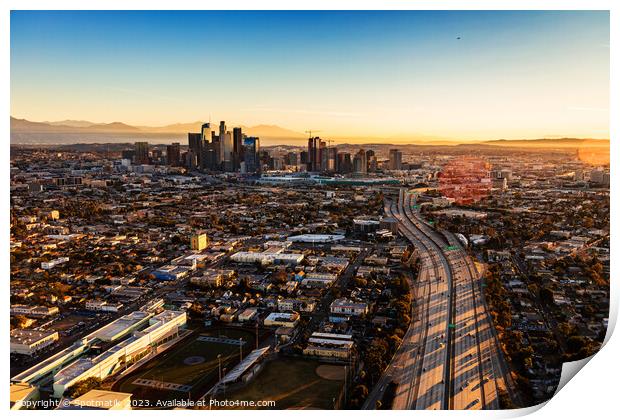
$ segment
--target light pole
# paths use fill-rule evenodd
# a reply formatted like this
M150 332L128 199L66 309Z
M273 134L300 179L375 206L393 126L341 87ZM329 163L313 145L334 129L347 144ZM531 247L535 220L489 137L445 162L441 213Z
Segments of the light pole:
M218 354L217 356L218 364L219 380L221 383L222 377L221 360L221 354Z

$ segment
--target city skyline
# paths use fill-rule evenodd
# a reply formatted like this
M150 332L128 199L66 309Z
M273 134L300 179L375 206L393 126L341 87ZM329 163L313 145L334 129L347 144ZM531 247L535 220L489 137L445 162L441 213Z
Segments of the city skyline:
M327 137L440 138L458 140L570 137L609 138L609 14L605 12L281 12L47 12L13 11L11 15L11 116L37 121L73 119L157 126L205 119L205 115L229 115L229 120L249 125L274 124L299 132L319 128Z

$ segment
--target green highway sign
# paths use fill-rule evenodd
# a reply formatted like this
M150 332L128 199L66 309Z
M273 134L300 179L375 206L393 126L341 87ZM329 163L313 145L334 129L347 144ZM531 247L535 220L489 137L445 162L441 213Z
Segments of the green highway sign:
M447 326L450 328L454 328L457 326L455 324L451 323Z

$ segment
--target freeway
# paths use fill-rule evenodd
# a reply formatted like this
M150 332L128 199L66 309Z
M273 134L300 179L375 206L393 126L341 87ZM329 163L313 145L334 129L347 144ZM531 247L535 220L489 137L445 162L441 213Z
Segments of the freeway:
M412 321L400 347L366 401L364 408L373 409L389 382L394 382L398 385L393 403L393 409L499 409L498 387L511 389L505 378L509 373L501 356L494 330L484 302L478 273L473 262L453 235L446 232L439 232L423 220L416 210L415 197L402 190L397 203L386 202L385 214L399 220L399 232L411 242L420 261L418 278L411 288L413 295Z

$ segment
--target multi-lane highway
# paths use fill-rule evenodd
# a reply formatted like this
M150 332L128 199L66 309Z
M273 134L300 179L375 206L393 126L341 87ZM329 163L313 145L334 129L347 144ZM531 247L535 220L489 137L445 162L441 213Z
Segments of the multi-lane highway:
M492 324L484 303L478 272L473 262L453 235L446 232L439 232L422 220L416 208L414 196L402 190L396 203L387 201L385 207L386 214L399 220L399 232L411 242L420 261L418 278L412 285L413 298L412 321L400 347L380 380L367 399L365 408L373 409L390 381L398 384L392 409L499 409L498 387L507 388L505 376L509 376L498 347Z

